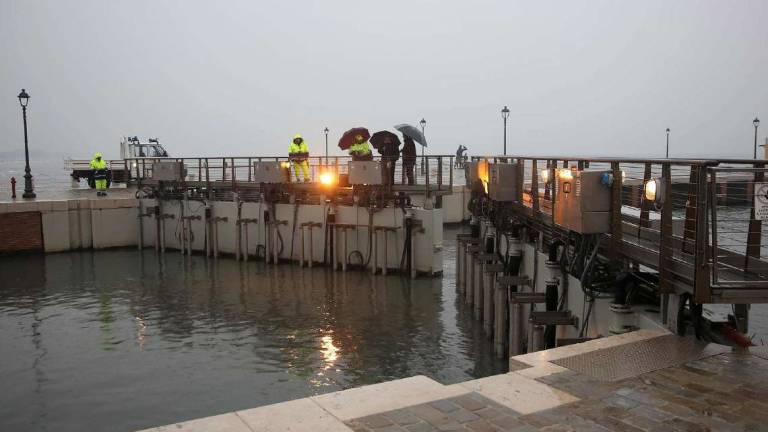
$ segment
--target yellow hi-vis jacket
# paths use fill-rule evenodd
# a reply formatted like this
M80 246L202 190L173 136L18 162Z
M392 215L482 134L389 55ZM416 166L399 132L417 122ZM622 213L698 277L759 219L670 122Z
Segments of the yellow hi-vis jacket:
M297 159L303 160L301 156L308 157L309 149L308 151L308 146L306 142L299 133L294 136L294 139L301 139L301 142L298 144L294 143L292 139L288 150L289 156L293 157ZM299 155L303 153L305 155Z

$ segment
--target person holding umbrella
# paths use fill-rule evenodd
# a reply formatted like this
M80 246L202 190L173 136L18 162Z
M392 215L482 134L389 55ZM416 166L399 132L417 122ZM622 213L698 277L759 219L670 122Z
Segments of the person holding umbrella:
M408 185L414 185L414 168L416 163L417 155L415 144L413 139L409 136L404 134L402 154L403 162L403 171L407 179Z
M393 185L395 173L396 163L399 158L399 148L401 143L399 137L393 133L385 130L374 133L370 138L370 142L378 151L382 157L382 176L386 184Z
M309 168L307 159L309 156L308 145L300 134L296 134L289 147L289 156L295 172L296 180L300 182L300 169L303 174L304 182L310 182L309 173Z
M349 148L349 153L352 157L352 161L369 161L373 159L371 149L366 137L361 134L357 134L354 138L354 143Z
M404 144L402 152L403 160L403 171L408 180L409 185L414 185L414 169L417 157L415 142L417 142L424 147L426 147L427 143L422 131L412 125L406 124L401 124L394 126L395 129L402 133L404 138Z

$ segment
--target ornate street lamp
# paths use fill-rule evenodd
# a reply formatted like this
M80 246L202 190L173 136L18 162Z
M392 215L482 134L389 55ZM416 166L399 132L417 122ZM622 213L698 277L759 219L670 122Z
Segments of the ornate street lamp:
M327 127L324 128L325 138L325 149L326 165L328 162L328 138L329 128Z
M504 135L503 150L503 154L506 155L507 153L507 120L510 114L510 111L506 105L505 105L501 112L504 124Z
M754 142L754 159L757 159L757 141L758 127L760 123L760 121L756 116L754 120L753 119L753 124L755 129Z
M422 174L425 174L425 147L426 146L422 145L422 151L421 170ZM423 117L420 122L419 121L422 131L422 135L426 136L425 135L424 130L425 132L426 121Z
M30 96L26 92L23 88L18 96L18 97L23 113L24 140L25 148L25 173L24 177L25 181L23 198L36 198L33 187L31 171L29 161L28 140L26 111Z

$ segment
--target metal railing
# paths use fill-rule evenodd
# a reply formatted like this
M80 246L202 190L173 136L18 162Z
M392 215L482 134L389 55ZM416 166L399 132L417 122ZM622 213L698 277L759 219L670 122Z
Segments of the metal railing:
M768 234L762 230L761 214L754 212L756 191L764 191L764 206L768 216L768 185L763 182L766 171L766 161L727 159L714 160L669 159L567 158L561 157L489 156L472 159L516 163L521 168L519 201L526 216L542 222L544 226L556 228L553 216L558 194L551 182L542 182L541 170L548 170L549 179L555 179L556 169L603 170L610 172L615 180L611 186L611 226L605 242L607 255L612 258L626 258L659 271L661 292L692 291L696 301L700 303L725 302L730 303L768 301L768 261L762 258L768 254ZM644 198L644 186L653 179L665 186L658 191L664 195L654 202Z
M186 182L201 182L211 185L229 182L234 187L241 186L254 180L254 163L271 161L290 164L290 174L291 182L298 182L303 179L297 177L297 173L288 156L260 156L256 157L209 157L187 158L164 158L160 159L144 158L125 159L125 169L130 171L130 182L138 183L152 179L152 163L174 161L183 163L187 171ZM394 161L395 172L393 184L397 186L422 186L428 190L437 191L451 188L454 182L454 155L430 155L406 161L401 158ZM333 156L329 157L308 157L309 178L311 182L318 182L320 174L329 171L342 175L348 174L348 163L352 160L350 156ZM372 160L384 163L392 162L381 156L375 156ZM426 169L423 173L419 167L422 162Z

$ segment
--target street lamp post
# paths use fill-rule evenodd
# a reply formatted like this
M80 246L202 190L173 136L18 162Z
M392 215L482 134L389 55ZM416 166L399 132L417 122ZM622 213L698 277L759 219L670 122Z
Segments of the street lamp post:
M326 164L328 164L328 138L329 128L327 127L324 128L325 138L325 150Z
M422 151L421 170L422 174L425 174L425 147L426 146L422 145ZM420 122L420 124L422 131L422 135L425 136L425 131L426 121L423 117Z
M501 112L504 124L504 133L503 150L503 154L506 155L507 153L507 120L510 114L510 111L506 105L505 105Z
M670 128L666 128L666 158L669 158L669 144Z
M29 162L28 139L27 127L26 110L30 96L26 92L23 88L18 96L19 101L21 105L23 113L24 139L25 149L25 163L26 161L24 180L25 178L24 192L22 196L24 198L36 198L33 187L31 171Z
M754 120L753 119L753 124L755 129L754 142L754 159L757 159L757 141L758 127L760 123L760 121L756 116Z

